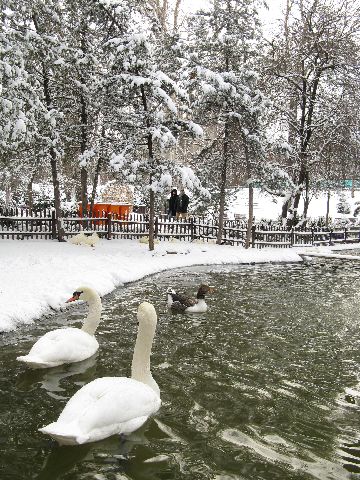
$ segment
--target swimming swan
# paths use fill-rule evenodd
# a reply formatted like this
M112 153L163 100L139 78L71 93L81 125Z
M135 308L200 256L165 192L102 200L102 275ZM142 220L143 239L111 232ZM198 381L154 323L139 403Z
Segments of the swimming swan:
M159 388L151 374L150 367L150 361L151 349L157 322L157 317L155 309L151 304L144 302L138 307L138 332L132 360L131 378L121 377L107 377L99 378L82 387L68 402L57 421L38 430L49 435L61 444L75 445L97 441L115 434L128 434L138 429L145 423L147 419L159 409L161 404Z
M196 298L188 297L188 296L176 293L175 289L169 288L167 291L167 300L168 308L174 312L199 313L203 313L207 311L208 307L205 301L205 294L214 292L214 288L203 284L199 287Z
M100 321L102 305L100 297L96 291L88 287L79 287L73 294L73 296L66 303L78 300L83 300L87 302L89 306L88 316L84 319L83 328L61 328L48 332L37 341L26 356L20 356L16 359L33 367L43 368L52 367L68 363L78 362L86 359L95 354L99 347L98 343L94 336L96 330Z

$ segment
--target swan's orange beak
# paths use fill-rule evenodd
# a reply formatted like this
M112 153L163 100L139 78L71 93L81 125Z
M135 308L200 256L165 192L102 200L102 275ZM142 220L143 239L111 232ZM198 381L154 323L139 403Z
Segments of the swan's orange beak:
M77 298L75 298L74 296L70 298L64 303L69 303L77 300Z
M82 292L74 292L72 297L68 299L65 303L68 303L79 300L79 298Z

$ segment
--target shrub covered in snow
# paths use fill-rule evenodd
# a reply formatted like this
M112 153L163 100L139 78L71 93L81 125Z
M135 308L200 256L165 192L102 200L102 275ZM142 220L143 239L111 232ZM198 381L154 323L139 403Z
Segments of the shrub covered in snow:
M351 209L350 205L347 200L345 196L343 194L339 196L339 201L337 205L337 212L343 214L350 214Z

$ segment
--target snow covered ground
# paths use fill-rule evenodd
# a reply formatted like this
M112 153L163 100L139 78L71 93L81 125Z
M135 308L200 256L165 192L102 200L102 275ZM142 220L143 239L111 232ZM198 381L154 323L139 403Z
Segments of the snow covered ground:
M176 243L162 242L155 246L155 252L149 252L147 245L134 240L101 240L95 249L87 246L80 246L43 240L16 241L10 240L0 240L0 331L11 331L19 324L32 322L51 309L65 308L65 301L78 286L85 285L93 286L101 296L108 293L118 286L140 279L145 276L172 268L197 265L279 262L296 262L301 261L296 249L252 249L246 250L241 247L223 246L180 242ZM281 211L281 202L275 203L270 196L255 188L255 215L258 221L262 218L276 219ZM326 195L313 199L310 204L310 216L317 217L326 214ZM247 189L240 191L229 213L247 213ZM330 214L332 218L341 217L336 208L340 196L334 193L330 205ZM351 216L360 198L360 192L356 192L355 198L351 198L350 191L344 191L346 198L351 207ZM322 247L322 250L331 250L331 247Z
M144 276L172 268L196 265L229 264L278 261L283 262L296 262L301 260L294 250L286 249L252 249L246 250L241 247L224 246L179 242L162 242L156 245L154 252L150 252L147 245L134 240L101 240L95 248L42 240L17 241L9 240L0 240L0 331L13 330L18 324L28 323L48 312L50 308L57 309L64 307L64 303L78 286L87 285L93 287L102 295L109 293L117 286L140 279Z
M254 188L254 215L257 221L264 219L269 219L274 220L278 219L281 214L283 199L272 196L265 192L261 192L260 188ZM329 214L332 219L353 216L354 211L357 206L356 202L360 202L360 191L355 191L354 198L351 198L351 190L344 190L338 193L333 192L330 199L330 203ZM308 216L312 218L325 217L327 204L327 193L322 193L317 196L312 196L310 200ZM248 210L248 189L241 189L237 194L235 200L229 209L229 219L235 214L241 214L247 216ZM350 207L350 215L344 215L337 212L337 206L340 199L340 195L343 195ZM299 207L300 215L303 210L303 202L301 199Z
M236 246L223 246L182 242L162 242L156 245L154 252L150 252L147 245L134 240L101 240L95 248L42 240L17 241L9 240L0 240L0 331L11 331L19 324L32 322L51 309L66 308L65 302L79 286L86 285L93 287L102 295L109 293L116 287L142 278L147 275L173 268L196 265L229 264L275 262L298 262L302 260L296 249L246 249Z

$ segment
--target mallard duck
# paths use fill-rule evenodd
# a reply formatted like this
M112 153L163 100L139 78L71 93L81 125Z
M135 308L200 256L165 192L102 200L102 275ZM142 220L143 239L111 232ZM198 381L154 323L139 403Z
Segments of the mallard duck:
M198 313L203 313L207 311L208 307L205 301L205 294L214 292L214 288L204 284L199 287L196 298L189 297L185 295L179 294L173 289L169 287L167 293L168 308L175 312Z

